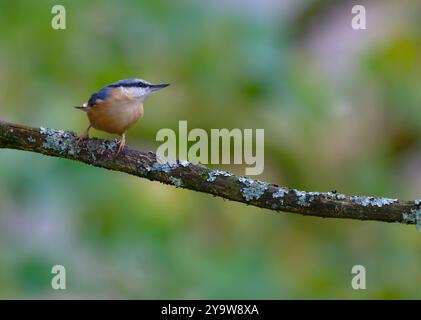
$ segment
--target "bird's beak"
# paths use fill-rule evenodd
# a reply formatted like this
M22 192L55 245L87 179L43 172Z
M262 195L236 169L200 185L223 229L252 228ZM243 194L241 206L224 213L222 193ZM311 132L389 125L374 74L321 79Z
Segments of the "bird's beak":
M154 84L150 85L151 92L153 92L164 88L170 85L165 83L164 83L162 84Z

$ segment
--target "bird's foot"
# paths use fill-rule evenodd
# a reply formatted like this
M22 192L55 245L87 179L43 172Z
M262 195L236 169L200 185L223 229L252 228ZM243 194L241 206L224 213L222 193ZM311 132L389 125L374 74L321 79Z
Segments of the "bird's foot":
M83 135L78 136L76 140L76 144L78 144L82 141L88 139L89 139L89 129L92 127L90 126L81 134Z
M79 136L76 139L76 144L81 144L79 143L85 140L89 139L89 135L87 134L83 134Z
M121 139L119 143L119 147L117 152L115 156L116 159L120 153L124 148L126 144L125 135L124 133L121 137Z

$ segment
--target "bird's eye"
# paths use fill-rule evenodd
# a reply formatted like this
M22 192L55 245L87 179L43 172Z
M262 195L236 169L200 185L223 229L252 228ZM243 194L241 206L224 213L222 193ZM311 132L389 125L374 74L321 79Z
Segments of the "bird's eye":
M148 85L144 84L146 83L140 82L138 84L139 87L145 87Z

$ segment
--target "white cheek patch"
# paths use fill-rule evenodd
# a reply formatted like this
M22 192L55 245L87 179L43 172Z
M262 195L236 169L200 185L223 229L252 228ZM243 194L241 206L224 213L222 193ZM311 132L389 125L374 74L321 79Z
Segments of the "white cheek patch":
M140 87L139 90L139 94L143 96L145 96L149 94L150 92L151 94L151 91L149 87Z
M144 97L150 93L151 93L151 91L149 87L129 87L131 88L120 87L123 91L125 93L139 97L139 98Z

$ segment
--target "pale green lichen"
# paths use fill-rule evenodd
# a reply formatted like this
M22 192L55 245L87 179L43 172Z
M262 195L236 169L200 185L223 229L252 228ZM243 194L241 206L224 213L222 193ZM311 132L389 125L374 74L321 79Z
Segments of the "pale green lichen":
M411 208L411 212L404 212L402 215L402 219L404 223L412 224L416 222L416 216L414 212L412 211L417 211L412 209Z
M40 133L44 135L45 139L42 145L45 149L52 150L57 152L61 154L66 154L73 155L77 153L74 142L74 136L72 133L60 130L51 129L40 127Z
M373 201L374 205L378 206L379 207L391 205L394 203L398 202L398 199L383 198L383 197L381 198L375 198Z
M188 167L191 163L188 161L184 160L180 160L179 163L182 167Z
M277 199L280 204L283 205L284 203L284 199L285 195L287 195L289 191L286 189L282 188L278 188L273 194L272 192L272 197L273 199ZM272 209L276 209L280 206L276 204L273 204L272 207Z
M179 166L175 163L168 162L164 163L155 162L152 167L152 170L150 171L163 172L168 173L174 169L175 169Z
M87 147L87 149L92 156L94 156L94 154L103 155L107 152L110 151L117 152L119 145L118 141L116 139L109 141L103 141L103 140L99 143L95 140L88 140Z
M158 162L154 162L152 166L145 164L141 170L141 171L148 172L161 172L168 173L177 168L178 168L178 164L175 162L164 162L162 163Z
M28 142L31 143L35 143L36 141L36 139L31 136L30 135L27 139Z
M286 189L282 188L278 188L273 194L272 192L272 197L273 199L277 199L281 206L284 202L284 199L283 199L286 194L288 194L289 191ZM272 207L272 209L275 209L279 207L279 205L275 204L273 204Z
M208 176L207 181L209 182L213 182L215 181L217 176L223 176L228 177L234 175L230 173L225 171L219 170L212 170L208 172Z
M297 204L301 206L308 207L309 207L314 200L318 198L323 198L333 200L337 200L341 201L346 199L346 196L343 194L335 192L307 192L294 189L291 191L293 191L298 199L297 200Z
M307 194L306 192L294 189L293 190L298 199L297 202L298 205L308 207L311 205L311 201L314 199L314 195L310 195L310 193L308 193L309 196L307 200Z
M346 198L347 197L343 194L339 193L334 193L335 198L338 200L345 200Z
M169 179L173 185L175 185L177 188L182 186L182 180L180 178L172 177L172 175Z
M264 182L258 180L254 180L246 177L241 177L240 176L239 181L247 187L242 188L241 191L243 198L247 201L254 200L252 199L258 200L264 193L268 188L268 184Z
M157 160L152 166L145 164L142 165L140 161L138 159L136 162L141 165L138 168L141 174L145 174L151 172L160 172L169 173L173 170L178 168L179 166L183 167L187 167L192 163L188 162L190 161L182 160L177 163L177 161L165 161L161 160L161 161Z
M282 198L287 194L288 194L289 191L286 189L282 188L278 188L277 191L272 194L272 198L276 199L278 198Z
M52 150L59 153L63 155L67 154L71 156L78 155L81 149L80 145L76 142L76 136L71 132L41 127L39 132L46 138L42 144L45 149ZM86 146L87 156L94 161L96 161L98 155L105 155L108 151L109 155L107 156L111 157L117 152L119 145L118 141L115 139L111 141L108 141L96 139L91 139L86 141Z
M360 205L364 206L368 206L370 203L368 197L358 196L351 196L350 199L353 202Z
M100 156L107 155L108 158L114 158L119 147L119 143L116 139L109 141L94 139L92 139L87 141L86 146L87 156L94 161L95 161L97 160L97 156Z
M335 192L309 192L308 194L315 197L317 196L327 198L325 199L340 200L345 200L346 198L347 197L343 194Z
M374 197L356 196L352 196L351 195L350 200L355 203L364 206L372 206L381 207L390 205L398 201L397 199L384 198L382 197L378 198Z
M345 198L347 197L343 194L335 192L311 192L308 194L311 194L315 196L320 196L326 198L326 199L339 200L339 201L347 199Z
M410 212L404 213L402 215L402 219L404 223L413 224L417 225L416 226L416 230L419 232L421 232L421 209L411 209Z

